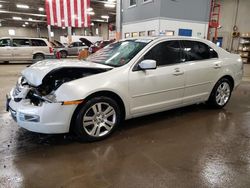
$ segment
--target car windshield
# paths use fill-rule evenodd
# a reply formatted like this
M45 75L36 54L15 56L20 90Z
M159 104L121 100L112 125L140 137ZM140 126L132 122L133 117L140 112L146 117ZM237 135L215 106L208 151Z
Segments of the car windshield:
M152 40L125 40L127 41L122 41L114 43L111 44L91 55L85 60L96 63L103 64L115 67L119 67L126 64L139 52Z

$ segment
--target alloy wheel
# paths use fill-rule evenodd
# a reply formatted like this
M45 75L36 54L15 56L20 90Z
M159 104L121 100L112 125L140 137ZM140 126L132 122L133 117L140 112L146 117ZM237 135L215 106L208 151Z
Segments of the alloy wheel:
M222 82L219 86L216 91L216 100L217 104L221 106L225 105L228 101L230 97L231 90L230 85L226 82Z
M107 103L101 102L97 103L96 103L89 108L86 112L83 117L83 127L87 134L94 137L101 137L106 135L111 131L114 126L116 122L117 115L115 110L112 106Z

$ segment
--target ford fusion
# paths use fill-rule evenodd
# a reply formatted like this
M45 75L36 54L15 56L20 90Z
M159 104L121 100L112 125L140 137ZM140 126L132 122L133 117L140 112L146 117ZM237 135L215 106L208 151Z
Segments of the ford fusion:
M239 55L231 54L208 41L194 38L177 37L173 38L166 37L127 39L109 45L88 57L85 61L71 60L44 60L34 64L22 71L22 75L18 80L16 85L7 96L7 109L20 126L30 131L47 134L74 132L81 141L96 141L107 137L118 127L122 120L133 118L193 104L205 102L215 108L222 108L228 103L233 89L237 87L242 79L243 65Z

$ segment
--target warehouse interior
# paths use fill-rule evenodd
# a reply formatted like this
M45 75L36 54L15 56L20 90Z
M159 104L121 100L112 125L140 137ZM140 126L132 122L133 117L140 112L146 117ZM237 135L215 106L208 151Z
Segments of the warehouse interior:
M0 187L39 187L134 188L197 187L250 187L250 56L250 0L36 0L0 0ZM161 73L159 62L139 56L149 49L150 44L163 40L180 41L174 52L178 53L184 71L178 67L172 75L155 79ZM108 135L95 139L78 139L89 131L82 133L86 117L90 114L92 108L98 125L106 121L118 122ZM208 45L211 54L209 58L202 62L188 62L188 39ZM232 81L230 93L221 107L214 109L208 104L213 96L217 95L215 89L222 79ZM184 105L174 105L164 108L159 105L162 97L178 97L177 89L182 89L183 95L201 90L195 103L188 96L181 99ZM111 106L117 116L113 116L113 120L106 118L105 113L95 114L94 106L89 108L94 100L100 100L100 106L110 104L105 111ZM56 131L45 126L56 126L58 122L69 125L66 131ZM127 53L130 59L120 58L119 66L101 62L106 58L108 63ZM121 48L131 42L141 44L136 47L136 54L127 52L133 47ZM209 79L215 75L212 70L224 75L213 84ZM51 121L39 130L36 126L37 121L45 122ZM108 56L119 43L121 51L114 51L114 56ZM28 118L31 123L26 127L20 118ZM167 75L175 65L164 66ZM25 107L27 101L34 106L33 111ZM55 100L58 105L57 109L50 107ZM159 87L159 82L165 83L168 87ZM139 67L144 60L146 69ZM65 121L67 113L71 115L69 120ZM148 112L144 112L142 107L149 108ZM156 100L151 109L149 103ZM47 112L49 118L41 118ZM219 95L228 95L226 90ZM196 66L195 72L189 71ZM202 100L208 94L208 100ZM29 94L36 98L29 99ZM156 97L149 98L154 93ZM39 112L41 116L33 115ZM26 110L29 114L21 113ZM206 71L202 69L207 65ZM186 83L180 87L181 82ZM29 76L32 81L27 81Z

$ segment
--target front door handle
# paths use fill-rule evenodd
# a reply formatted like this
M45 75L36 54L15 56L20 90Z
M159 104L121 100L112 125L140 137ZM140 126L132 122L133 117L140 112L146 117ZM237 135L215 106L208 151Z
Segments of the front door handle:
M175 70L174 68L174 72L173 75L177 76L182 75L185 73L178 68L176 68Z

